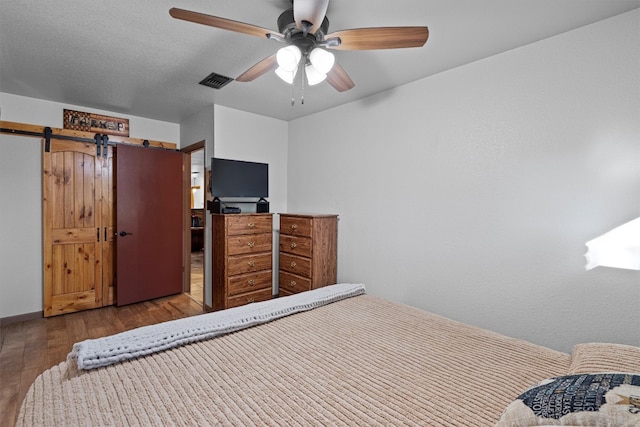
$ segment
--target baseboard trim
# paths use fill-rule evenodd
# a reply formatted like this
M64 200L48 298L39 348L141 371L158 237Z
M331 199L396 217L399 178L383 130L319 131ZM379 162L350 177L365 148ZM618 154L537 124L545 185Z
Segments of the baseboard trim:
M18 315L5 317L0 319L0 326L8 325L8 324L39 319L44 317L43 311L39 311L37 312L27 313Z

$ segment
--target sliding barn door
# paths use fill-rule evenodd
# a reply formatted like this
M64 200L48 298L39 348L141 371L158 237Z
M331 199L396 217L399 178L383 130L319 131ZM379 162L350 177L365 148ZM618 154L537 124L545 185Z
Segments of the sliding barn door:
M96 156L96 148L95 144L72 142L50 139L50 152L43 152L43 229L44 249L43 253L44 267L44 316L50 316L103 306L103 271L108 271L103 257L102 244L108 231L103 226L103 203L102 196L106 183L103 183L103 159Z
M116 149L116 217L117 221L116 234L116 266L117 270L116 293L116 305L123 305L156 298L182 292L183 246L182 238L183 154L175 151L120 145Z

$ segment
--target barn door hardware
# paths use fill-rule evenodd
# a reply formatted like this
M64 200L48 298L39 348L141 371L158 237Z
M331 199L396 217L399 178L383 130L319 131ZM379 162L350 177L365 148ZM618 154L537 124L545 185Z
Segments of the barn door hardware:
M52 133L52 129L49 127L45 127L44 131L45 145L45 152L50 152L50 141Z
M94 137L94 139L96 146L96 153L97 157L100 157L101 155L101 135L96 133Z
M101 157L101 156L106 158L108 155L108 150L109 140L108 135L104 134L103 135L95 134L94 139L96 146L96 153L97 157Z
M45 127L43 132L26 131L24 130L8 128L0 128L0 133L8 133L17 135L28 136L33 136L43 138L45 139L45 151L50 153L50 141L53 135L53 130L49 127ZM70 139L70 137L67 137L63 139Z
M45 138L45 152L50 152L50 148L51 144L50 142L51 138L79 142L84 142L95 143L96 141L92 139L72 136L62 135L55 135L50 127L45 127L42 134L35 132L21 132L21 134L26 135L37 136Z
M52 128L48 127L44 127L43 132L28 131L8 128L0 128L0 133L6 133L18 135L39 137L45 139L44 150L46 152L51 152L51 139L53 138L63 140L79 142L92 143L96 144L96 152L98 157L102 154L103 157L107 157L108 153L107 149L108 145L115 145L117 144L109 141L108 135L104 134L105 135L96 134L93 139L66 135L58 135L54 134Z
M106 158L108 154L109 137L105 134L102 135L103 151L103 157Z

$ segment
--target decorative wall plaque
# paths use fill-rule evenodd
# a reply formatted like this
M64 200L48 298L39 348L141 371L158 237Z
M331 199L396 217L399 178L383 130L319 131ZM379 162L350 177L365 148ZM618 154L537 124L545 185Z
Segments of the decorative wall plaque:
M129 120L117 117L113 117L78 111L63 109L63 128L75 130L95 133L116 135L125 137L129 137Z

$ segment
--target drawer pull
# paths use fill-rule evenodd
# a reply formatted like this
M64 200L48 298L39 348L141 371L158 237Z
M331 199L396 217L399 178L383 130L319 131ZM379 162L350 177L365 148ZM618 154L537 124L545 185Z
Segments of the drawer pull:
M254 279L250 279L249 281L248 279L248 285L250 286L254 286L255 282L255 280Z
M253 241L251 241L247 243L247 246L251 248L253 248L255 246L255 242Z
M290 248L293 249L297 247L297 245L295 242L290 244Z
M252 260L248 261L248 263L249 267L253 267L255 266L255 262Z
M295 261L291 261L290 266L294 268L298 265L296 263Z
M255 302L255 298L253 297L249 297L251 298L247 298L247 302L250 303L251 303Z
M248 223L247 226L249 228L255 228L255 223Z
M295 224L291 224L290 227L292 230L296 230L297 228L297 224L293 223Z
M291 280L290 282L290 286L293 287L295 287L297 284L295 280Z

